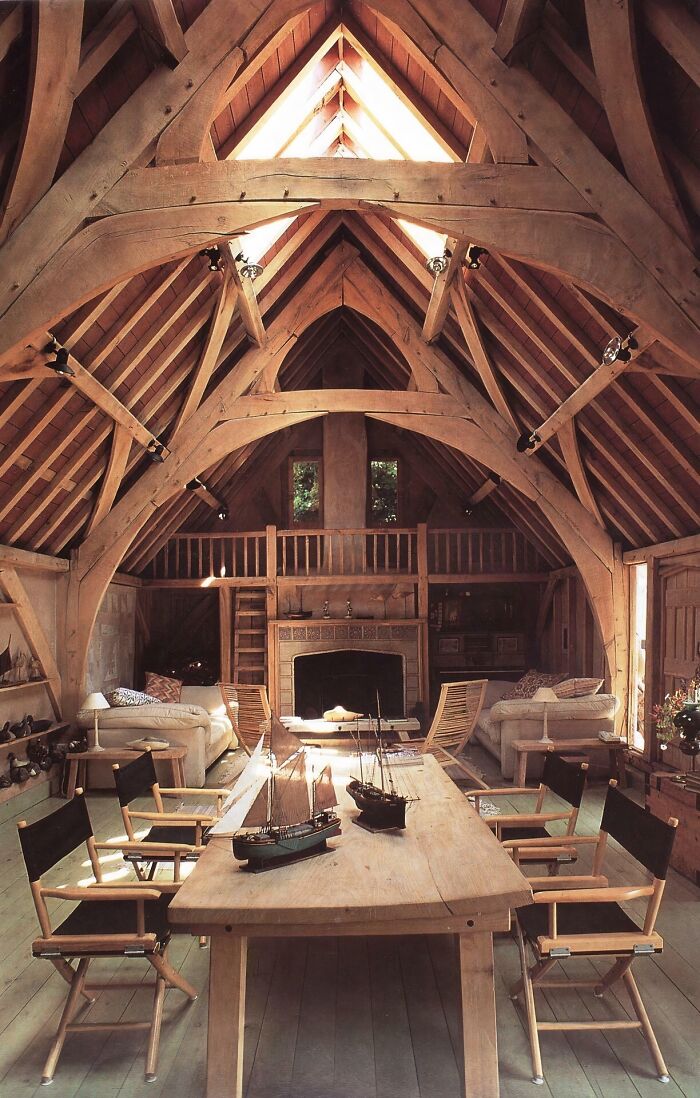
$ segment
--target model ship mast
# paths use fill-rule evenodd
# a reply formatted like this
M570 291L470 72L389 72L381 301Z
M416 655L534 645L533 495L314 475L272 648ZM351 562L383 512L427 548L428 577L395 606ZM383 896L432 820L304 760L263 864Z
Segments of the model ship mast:
M380 786L365 780L362 768L362 748L359 726L357 740L360 771L360 778L351 779L347 787L347 791L361 810L360 815L353 821L366 829L376 831L405 828L405 814L407 799L396 791L390 767L385 757L382 735L382 723L379 693L377 689L376 748L375 754L379 768L379 776Z

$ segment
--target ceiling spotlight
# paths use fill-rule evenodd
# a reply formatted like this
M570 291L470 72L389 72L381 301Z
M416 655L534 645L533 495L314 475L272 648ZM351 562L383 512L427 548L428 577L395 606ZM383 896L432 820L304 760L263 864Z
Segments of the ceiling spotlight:
M518 452L522 453L535 448L537 444L541 442L541 438L535 431L528 433L526 432L521 435L516 444L516 448Z
M426 264L427 270L436 277L446 271L452 254L446 250L444 254L440 256L435 256L428 259Z
M164 444L155 439L152 439L147 448L146 452L150 460L154 463L163 463L165 459L164 454L165 449Z
M207 258L209 262L208 265L210 271L215 272L220 271L223 266L223 258L221 255L219 247L215 245L200 251L200 256Z
M47 361L46 365L58 375L64 377L76 377L75 372L69 364L69 352L67 348L61 347L59 343L53 338L52 341L43 348L43 352L47 354L51 354L55 355L54 361Z
M224 503L220 503L217 510L217 516L219 520L224 521L228 519L229 515L229 511L227 505Z
M185 486L187 490L191 491L195 491L200 488L206 488L206 486L197 476L190 481Z
M250 280L253 281L263 273L263 267L259 264L248 260L244 260L240 272L241 276Z
M475 245L471 245L468 250L466 256L468 269L475 270L481 268L480 257L489 255L487 249Z
M610 365L616 361L627 362L631 359L631 351L637 349L638 345L637 340L631 334L624 338L617 336L613 337L605 348L602 358L602 365Z

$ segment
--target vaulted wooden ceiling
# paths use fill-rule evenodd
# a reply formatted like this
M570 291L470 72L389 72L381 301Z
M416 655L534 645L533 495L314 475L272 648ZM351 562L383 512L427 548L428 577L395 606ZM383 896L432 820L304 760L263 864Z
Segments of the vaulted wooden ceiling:
M524 436L540 426L596 370L610 336L637 333L641 349L626 368L541 445L536 454L624 546L637 546L694 532L698 524L698 364L658 337L658 326L595 295L589 286L491 247L475 271L461 265L467 238L455 243L448 272L435 279L418 244L386 202L348 202L345 209L303 209L259 258L264 271L254 283L241 278L238 251L249 252L252 240L233 244L223 271L212 271L196 245L178 258L122 279L51 325L59 345L69 350L76 377L61 380L32 349L0 360L0 541L59 554L77 546L150 466L144 447L151 436L167 443L195 407L265 336L265 329L333 249L350 246L451 361ZM303 4L277 1L280 28L261 37L231 82L212 74L213 124L199 154L206 160L252 156L280 102L290 104L288 124L268 135L265 154L367 159L383 147L397 161L417 152L362 77L365 71L381 72L448 161L477 165L510 162L563 170L556 156L527 134L529 103L508 125L488 107L475 80L469 98L450 72L450 53L441 43L429 58L410 35L427 3L383 2L381 15L360 1ZM700 205L700 29L680 0L645 0L635 28L623 3L601 33L610 6L599 0L554 3L537 0L481 0L470 5L496 33L492 48L505 80L519 73L574 124L593 178L604 162L665 228L644 244L655 280L667 261L665 230L686 250L694 249ZM76 177L90 190L84 225L104 188L98 174L80 176L81 157L113 139L121 107L149 87L153 74L194 52L202 0L66 3L4 5L0 18L0 85L4 102L0 140L5 282L42 232L50 234L51 183ZM374 386L404 390L410 379L392 341L350 307L331 312L298 340L278 379L282 389L311 388L324 357L348 342L363 359ZM202 474L218 495L235 504L284 454L288 436L272 436L236 450ZM171 532L211 525L211 510L185 490L151 516L125 557L123 567L140 573ZM556 567L569 559L561 540L535 504L503 481L489 496L490 504L522 529ZM488 470L476 460L424 437L414 444L465 503L488 482ZM168 128L159 142L121 170L168 162ZM554 213L543 228L567 247ZM270 4L251 4L250 25ZM306 106L291 117L293 95ZM438 25L445 3L433 4ZM614 209L620 226L627 213Z

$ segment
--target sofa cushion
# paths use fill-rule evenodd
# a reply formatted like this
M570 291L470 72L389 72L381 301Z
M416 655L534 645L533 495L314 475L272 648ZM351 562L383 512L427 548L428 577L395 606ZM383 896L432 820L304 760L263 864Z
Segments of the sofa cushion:
M99 714L99 722L100 728L158 729L193 728L199 727L208 728L210 721L208 713L198 705L154 703L147 705L101 710ZM77 724L82 728L92 727L94 716L94 710L80 710L77 715Z
M488 680L486 688L484 698L482 711L489 708L498 701L501 700L506 693L513 688L513 683L509 681L493 680Z
M105 695L110 707L118 708L121 707L128 707L158 703L159 699L151 695L138 691L123 687L119 687Z
M146 672L145 677L145 688L147 693L155 697L162 702L169 703L179 703L182 689L182 681L171 677L161 675L151 672Z
M181 702L202 707L212 716L226 716L226 710L218 686L193 686L183 685L180 698Z
M540 687L551 687L560 682L566 677L566 673L546 673L530 668L514 686L503 695L503 700L531 698Z
M549 724L556 720L589 720L613 717L620 703L616 696L607 694L596 694L548 703L547 711ZM531 699L504 699L493 706L490 712L490 722L513 720L534 720L541 723L543 718L543 703L535 702Z
M553 689L558 698L565 699L596 694L601 689L604 680L601 678L571 678L554 685Z

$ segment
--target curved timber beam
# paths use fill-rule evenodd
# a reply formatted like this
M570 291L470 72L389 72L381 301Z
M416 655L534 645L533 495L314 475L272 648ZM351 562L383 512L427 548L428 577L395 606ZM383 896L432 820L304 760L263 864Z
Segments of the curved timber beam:
M624 637L614 618L621 591L611 540L574 496L535 458L516 452L517 433L438 350L422 342L420 325L394 300L394 314L387 312L386 295L378 294L378 282L357 258L354 250L342 246L319 267L302 291L270 324L268 345L251 349L190 418L163 465L152 466L85 540L73 565L68 647L69 687L77 697L82 683L90 635L103 594L121 559L152 513L182 490L182 485L253 437L262 437L301 419L353 408L433 438L476 458L538 503L572 554L586 585L602 636L610 678L614 686L623 682L625 671ZM419 355L449 395L404 392L340 391L300 391L244 396L270 363L281 363L298 337L314 319L339 303L337 280L342 280L342 300L358 309L386 330L402 331L401 349L409 364Z

